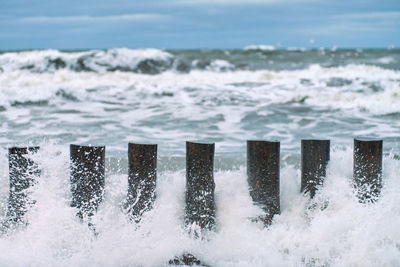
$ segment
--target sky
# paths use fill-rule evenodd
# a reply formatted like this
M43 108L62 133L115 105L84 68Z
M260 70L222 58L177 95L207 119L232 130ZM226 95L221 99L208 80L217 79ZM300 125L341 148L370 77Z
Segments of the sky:
M240 49L249 45L270 45L280 48L294 47L317 48L325 47L352 48L400 48L400 0L238 0L112 0L30 0L0 0L0 50L45 49L89 49L98 48L103 49L119 47L136 48L189 49Z

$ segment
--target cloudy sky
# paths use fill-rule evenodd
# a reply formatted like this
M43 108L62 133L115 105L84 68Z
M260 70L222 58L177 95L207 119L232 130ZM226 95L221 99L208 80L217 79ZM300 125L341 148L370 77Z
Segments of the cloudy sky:
M400 0L244 0L108 0L0 0L0 50L36 49L40 48L71 49L104 48L118 47L139 48L149 47L173 49L216 48L241 48L253 44L272 45L278 47L348 47L375 48L400 47Z

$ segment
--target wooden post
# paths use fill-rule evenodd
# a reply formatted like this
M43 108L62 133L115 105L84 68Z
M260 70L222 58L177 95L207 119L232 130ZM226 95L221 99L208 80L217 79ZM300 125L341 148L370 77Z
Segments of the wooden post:
M266 212L266 216L263 219L265 224L270 224L274 215L280 213L279 169L280 167L279 161L280 153L280 142L259 141L255 140L247 140L247 171L250 194L254 202L262 208Z
M92 216L97 209L99 204L102 200L103 196L105 180L105 146L81 146L72 144L70 147L71 173L71 180L72 202L71 206L78 208L79 210L77 215L81 218L88 216Z
M20 223L24 221L23 218L28 209L34 202L33 200L29 199L29 195L27 191L36 181L40 174L40 170L37 165L29 156L39 151L39 147L25 147L21 148L17 147L9 148L9 177L10 181L9 188L9 198L7 214L8 220L10 222Z
M213 170L214 158L214 153L215 147L214 143L204 143L186 142L186 220L185 218L186 225L191 225L196 224L202 229L213 229L215 222L215 210L214 193L215 187Z
M383 142L382 140L366 139L359 138L354 140L354 166L353 170L354 184L360 202L374 202L379 197L382 185L382 152Z
M132 219L136 222L139 222L143 213L151 209L155 198L157 171L157 144L139 144L129 143L128 146L129 170L128 181L128 194L125 206Z
M326 168L328 163L330 159L330 140L301 140L301 192L307 193L309 192L310 197L313 198L317 190L318 186L322 185L325 177L326 177Z

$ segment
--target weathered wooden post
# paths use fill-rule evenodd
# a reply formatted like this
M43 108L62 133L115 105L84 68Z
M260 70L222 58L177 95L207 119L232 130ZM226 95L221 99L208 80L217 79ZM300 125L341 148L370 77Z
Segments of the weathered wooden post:
M194 224L200 227L200 229L212 229L215 224L215 210L214 193L215 187L213 170L215 145L211 143L186 142L186 217L185 219L186 225L191 226Z
M323 184L324 179L326 176L326 168L330 159L330 140L301 140L301 192L307 193L309 192L310 197L313 198L319 186Z
M382 185L382 154L383 140L366 139L358 138L354 140L354 166L353 170L354 184L360 202L374 202L379 197Z
M72 202L71 206L78 208L79 210L77 215L82 219L86 216L91 217L97 209L103 197L105 178L105 146L80 146L71 144L70 147L71 173L71 180Z
M250 194L254 202L262 208L266 212L266 216L262 218L265 224L270 224L274 215L280 213L280 192L279 187L280 179L279 181L280 165L280 142L275 141L271 142L270 141L248 140L247 143L247 171Z
M8 220L10 222L20 223L24 221L23 218L29 207L35 202L29 198L28 189L33 185L40 174L40 170L38 166L29 156L39 151L39 147L25 147L21 148L17 147L13 147L9 149L9 177L10 181L9 188L9 198L7 214Z
M125 204L125 207L131 217L135 222L139 222L143 213L151 209L155 198L157 171L157 144L145 144L129 143L128 146L129 171L128 178L128 193L127 200Z

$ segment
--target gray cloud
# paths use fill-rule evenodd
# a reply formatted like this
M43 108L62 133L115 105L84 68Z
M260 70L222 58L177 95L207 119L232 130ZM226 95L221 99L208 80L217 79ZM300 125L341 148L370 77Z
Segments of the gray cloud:
M377 12L355 13L338 14L331 16L327 22L312 26L302 29L303 32L311 35L317 35L334 36L346 34L354 37L360 34L381 34L384 32L398 32L400 25L400 12L394 11L389 11L387 12Z
M137 13L135 14L126 14L107 16L46 16L36 16L20 18L18 21L22 23L80 23L85 22L83 23L104 22L144 22L165 21L171 19L171 17L167 15L160 14L154 13Z
M260 5L273 4L289 2L299 2L299 0L175 0L170 2L170 4L181 5Z
M374 12L356 13L352 13L342 14L334 16L336 18L354 20L365 20L378 19L385 20L394 19L400 21L400 11L389 11L385 12Z

